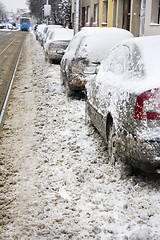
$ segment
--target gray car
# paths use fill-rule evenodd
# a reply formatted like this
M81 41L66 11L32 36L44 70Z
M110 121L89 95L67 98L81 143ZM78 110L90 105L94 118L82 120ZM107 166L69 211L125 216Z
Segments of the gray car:
M44 28L45 30L46 24L39 24L41 25L37 25L35 33L36 39L37 40L40 42L42 41L42 36Z
M159 65L160 47L160 36L151 36L149 37L145 37L129 39L122 42L113 48L107 56L102 62L97 76L89 81L86 86L87 93L86 108L86 113L93 124L96 127L107 143L110 161L114 163L118 157L123 160L127 160L130 164L147 172L155 172L160 173L160 69Z
M47 60L52 63L53 62L60 62L63 56L68 45L73 37L73 33L74 33L72 29L60 28L55 28L53 29L52 29L46 42L44 45L45 56L46 60Z
M60 25L46 25L44 29L43 30L40 43L41 43L41 44L43 47L46 42L49 34L52 30L53 29L62 28L62 26Z
M85 89L85 85L88 79L92 75L96 74L96 69L100 64L103 59L112 47L119 42L125 39L132 38L134 37L129 31L122 29L115 28L109 27L111 28L97 27L85 27L79 32L74 36L67 49L61 61L61 77L62 81L66 86L68 96L72 95Z

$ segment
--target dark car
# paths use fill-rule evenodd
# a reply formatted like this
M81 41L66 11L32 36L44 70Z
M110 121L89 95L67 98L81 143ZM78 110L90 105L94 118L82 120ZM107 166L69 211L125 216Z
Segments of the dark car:
M116 44L122 40L134 37L129 31L122 29L114 28L92 27L85 27L79 32L74 36L67 49L61 61L61 75L62 81L66 86L68 96L74 93L81 91L85 89L85 84L87 83L87 79L92 75L96 73L96 69L100 64L103 59L112 47Z
M60 62L60 61L64 54L66 49L68 46L70 42L73 37L73 31L72 29L60 28L53 28L51 31L49 36L45 44L44 43L45 59L52 63L53 62Z

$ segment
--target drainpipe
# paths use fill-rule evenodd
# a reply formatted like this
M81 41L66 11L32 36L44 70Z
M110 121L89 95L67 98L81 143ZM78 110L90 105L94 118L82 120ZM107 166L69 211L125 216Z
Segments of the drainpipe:
M145 12L146 4L146 0L141 0L141 4L140 17L140 29L139 36L143 36L144 35L144 31L145 19Z
M130 31L132 34L132 26L133 12L133 0L131 0L130 14Z
M79 11L80 5L79 7L80 3L80 0L75 0L74 13L74 34L76 34L79 30Z
M48 26L48 15L46 18L46 23ZM46 5L48 5L48 0L46 0Z

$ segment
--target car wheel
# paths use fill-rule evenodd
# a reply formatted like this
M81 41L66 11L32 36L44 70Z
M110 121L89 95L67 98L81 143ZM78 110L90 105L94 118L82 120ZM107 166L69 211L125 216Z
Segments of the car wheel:
M68 81L65 83L66 89L66 93L68 98L69 97L73 96L73 91L70 89Z
M87 104L87 99L85 102L85 124L91 126L92 125L91 116L90 118Z
M85 124L89 126L89 127L93 126L93 125L90 114L89 111L90 113L88 102L87 104L87 100L86 98L85 105Z
M48 57L48 61L51 65L53 62L52 58L51 60L50 57Z
M109 158L109 162L114 165L116 161L116 136L114 123L112 121L112 125L111 123L109 128L108 143L108 150Z
M47 63L48 59L48 55L49 54L45 53L45 60Z

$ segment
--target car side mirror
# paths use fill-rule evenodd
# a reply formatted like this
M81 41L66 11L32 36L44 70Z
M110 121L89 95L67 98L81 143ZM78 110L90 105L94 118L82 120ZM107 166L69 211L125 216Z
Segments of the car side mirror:
M92 63L85 67L84 69L84 73L87 74L97 74L99 69L100 62L92 62Z

